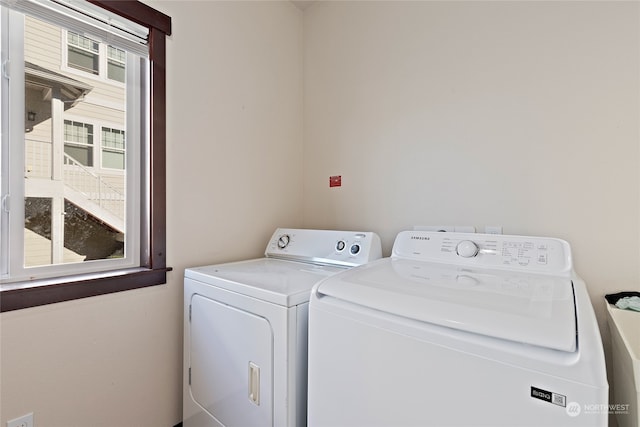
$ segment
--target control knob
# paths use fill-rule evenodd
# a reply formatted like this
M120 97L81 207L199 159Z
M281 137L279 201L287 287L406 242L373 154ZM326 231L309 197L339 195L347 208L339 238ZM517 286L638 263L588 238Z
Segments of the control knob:
M279 249L283 249L287 247L290 242L290 237L288 234L284 234L278 238L277 245Z
M463 240L457 244L456 249L456 253L460 256L466 258L470 258L474 257L478 254L479 250L478 246L473 241L467 240Z

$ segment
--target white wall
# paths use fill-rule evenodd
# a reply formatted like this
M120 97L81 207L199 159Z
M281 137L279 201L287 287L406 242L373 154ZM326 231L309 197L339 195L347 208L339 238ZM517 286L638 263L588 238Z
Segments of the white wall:
M630 2L319 2L305 11L304 220L305 226L369 229L379 232L387 255L398 231L417 225L472 225L482 229L486 225L503 225L505 233L552 236L568 240L572 245L576 270L587 282L606 339L603 294L620 290L639 289L639 146L640 46L639 3ZM328 188L329 175L343 175L341 188Z
M302 216L302 88L302 13L288 1L155 1L149 3L172 17L174 28L168 46L169 77L167 98L169 102L168 115L168 219L171 226L168 233L168 247L172 249L174 267L201 265L212 260L224 261L263 254L267 241L277 226L301 226Z
M302 13L289 2L255 2L150 1L146 2L172 17L173 33L167 44L168 129L167 170L167 263L174 268L167 285L0 314L1 364L0 424L33 410L37 427L172 427L182 420L182 276L185 267L262 255L268 238L277 226L301 226L302 192Z

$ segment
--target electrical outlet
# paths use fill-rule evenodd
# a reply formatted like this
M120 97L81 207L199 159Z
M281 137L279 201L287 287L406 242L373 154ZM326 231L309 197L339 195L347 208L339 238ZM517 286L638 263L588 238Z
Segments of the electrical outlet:
M34 427L33 418L33 413L29 413L20 417L7 421L7 427Z

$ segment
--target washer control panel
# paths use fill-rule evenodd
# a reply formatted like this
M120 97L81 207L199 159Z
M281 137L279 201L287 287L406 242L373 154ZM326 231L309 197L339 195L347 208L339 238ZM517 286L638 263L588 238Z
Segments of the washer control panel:
M571 252L569 244L565 241L553 238L526 236L439 232L417 231L406 231L398 234L393 246L392 257L475 266L489 268L501 268L541 273L558 274L569 273L572 267Z
M320 264L354 266L366 263L382 257L380 238L374 232L361 232L330 230L292 229L281 228L275 231L265 251L265 256Z

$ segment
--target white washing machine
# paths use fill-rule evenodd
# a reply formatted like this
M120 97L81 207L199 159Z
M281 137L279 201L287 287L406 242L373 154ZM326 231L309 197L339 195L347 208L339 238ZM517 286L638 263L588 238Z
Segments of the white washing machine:
M309 366L308 425L312 427L437 426L607 426L608 391L603 350L596 319L583 281L573 272L570 248L566 242L555 239L514 236L410 231L400 233L396 238L391 256L328 278L317 284L311 294L309 320Z
M297 427L306 426L307 339L308 303L311 287L320 280L349 268L381 257L380 238L374 233L325 230L278 229L269 241L265 253L265 258L186 269L184 284L184 366L183 426L188 427L258 427L262 426Z

